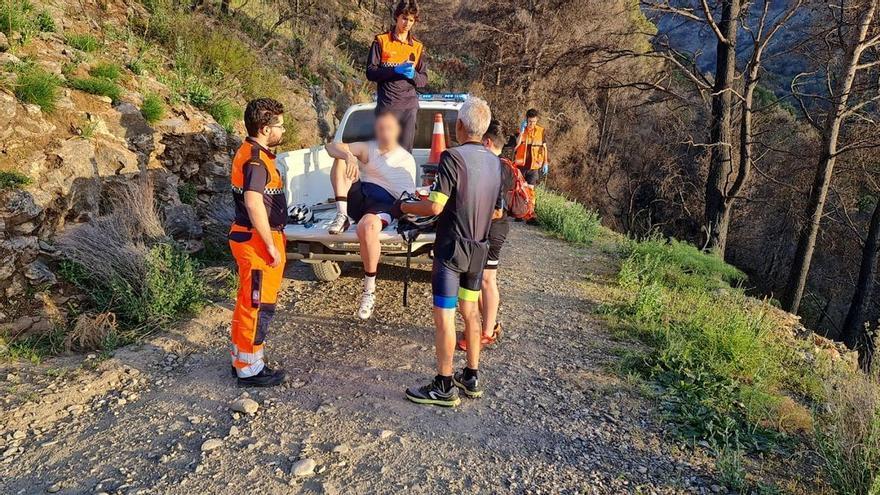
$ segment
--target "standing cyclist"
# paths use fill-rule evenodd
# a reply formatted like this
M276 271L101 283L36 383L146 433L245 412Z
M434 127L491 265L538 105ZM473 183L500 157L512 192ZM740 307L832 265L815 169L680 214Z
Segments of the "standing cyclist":
M437 179L428 198L418 203L401 203L402 213L420 216L438 215L432 275L433 311L435 326L435 346L438 374L428 385L406 389L406 397L415 403L445 406L459 405L458 387L467 397L478 398L483 392L478 378L481 326L478 304L483 269L487 261L489 248L488 236L492 219L503 208L500 162L498 157L481 143L491 121L491 110L483 99L471 97L460 108L456 125L457 141L465 144L447 150L441 155ZM453 376L453 356L455 348L455 315L456 305L463 317L468 344L466 367Z
M397 117L401 125L400 143L407 151L412 152L415 137L418 106L418 97L417 88L423 88L427 83L427 67L423 44L412 35L412 28L419 19L419 10L416 0L400 0L395 9L394 16L395 25L390 31L376 36L371 48L367 63L366 76L371 81L377 83L377 115L385 111L390 111Z
M287 207L283 182L275 163L275 154L269 149L281 143L284 131L283 104L268 98L251 100L247 105L244 116L248 136L232 160L231 185L235 207L235 217L228 236L230 247L238 268L239 285L231 326L231 351L233 370L240 386L266 387L281 384L285 375L284 370L268 368L264 359L264 344L270 323L274 317L277 297L281 285L286 256L283 229L287 222Z
M505 204L505 208L500 216L496 215L493 219L488 235L489 248L487 261L483 272L479 306L482 319L482 328L481 345L493 345L501 336L501 323L497 320L500 304L500 294L497 281L497 272L502 248L510 229L508 213ZM488 129L483 137L482 142L485 147L497 156L501 155L505 141L503 128L497 120L492 120ZM501 158L501 180L502 194L505 199L514 186L514 175L515 171L511 162L505 158ZM463 351L467 350L467 339L463 337L458 343L457 347Z

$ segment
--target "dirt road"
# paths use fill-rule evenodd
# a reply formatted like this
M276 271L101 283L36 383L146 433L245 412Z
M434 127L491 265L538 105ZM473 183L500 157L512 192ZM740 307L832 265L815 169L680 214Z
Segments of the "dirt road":
M259 408L253 416L229 408L242 394L230 376L226 342L231 309L214 305L196 319L142 345L119 350L111 357L68 357L3 370L0 376L0 493L473 493L709 493L723 490L711 479L711 464L705 454L682 447L667 435L654 405L612 370L627 343L617 342L594 313L597 299L614 270L614 261L598 246L579 250L536 229L516 224L503 254L500 275L506 336L498 348L486 352L481 366L487 392L481 400L466 400L456 410L414 405L403 399L403 390L434 375L428 272L416 273L410 309L401 308L402 269L384 268L380 275L379 306L372 320L363 324L354 315L362 281L360 268L350 268L337 283L315 282L308 267L291 263L268 348L270 359L281 363L294 375L284 388L249 392Z

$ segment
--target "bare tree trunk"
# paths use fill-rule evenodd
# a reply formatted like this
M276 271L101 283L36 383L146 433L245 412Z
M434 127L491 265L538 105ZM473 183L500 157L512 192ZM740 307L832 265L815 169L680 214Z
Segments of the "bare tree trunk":
M706 204L705 211L707 231L707 247L724 257L730 220L730 206L727 198L729 177L732 169L732 91L736 70L736 52L737 20L741 10L740 0L723 0L720 21L717 26L723 37L717 40L716 70L712 101L712 118L710 130L711 158L706 187Z
M859 274L851 303L842 329L842 339L849 349L858 349L860 363L869 367L873 350L872 340L865 330L864 324L866 311L872 294L878 259L880 252L880 201L878 201L874 208L869 224L868 233L863 248Z
M848 48L842 75L837 81L833 98L834 103L827 116L823 130L822 148L806 212L809 217L809 223L802 228L787 285L784 303L784 307L792 313L797 313L803 296L818 233L837 157L839 136L842 123L848 110L848 101L859 67L859 63L878 2L875 0L870 2L859 22L855 38Z

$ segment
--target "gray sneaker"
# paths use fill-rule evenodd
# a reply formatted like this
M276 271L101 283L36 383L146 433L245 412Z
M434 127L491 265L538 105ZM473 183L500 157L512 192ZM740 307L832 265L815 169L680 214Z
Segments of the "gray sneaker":
M407 399L418 404L434 405L446 407L454 407L459 405L461 401L459 397L458 390L454 385L447 391L443 390L438 378L436 378L426 385L419 387L412 387L406 390L405 394Z
M344 232L348 229L351 224L351 221L348 216L342 213L337 213L333 220L331 222L328 227L328 233L332 235L340 234Z

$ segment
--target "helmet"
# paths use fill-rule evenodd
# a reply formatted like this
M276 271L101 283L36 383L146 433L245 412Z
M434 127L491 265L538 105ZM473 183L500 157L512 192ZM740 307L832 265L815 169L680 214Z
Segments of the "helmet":
M314 217L311 209L306 204L297 204L290 207L288 211L288 222L294 224L303 224L312 222Z

